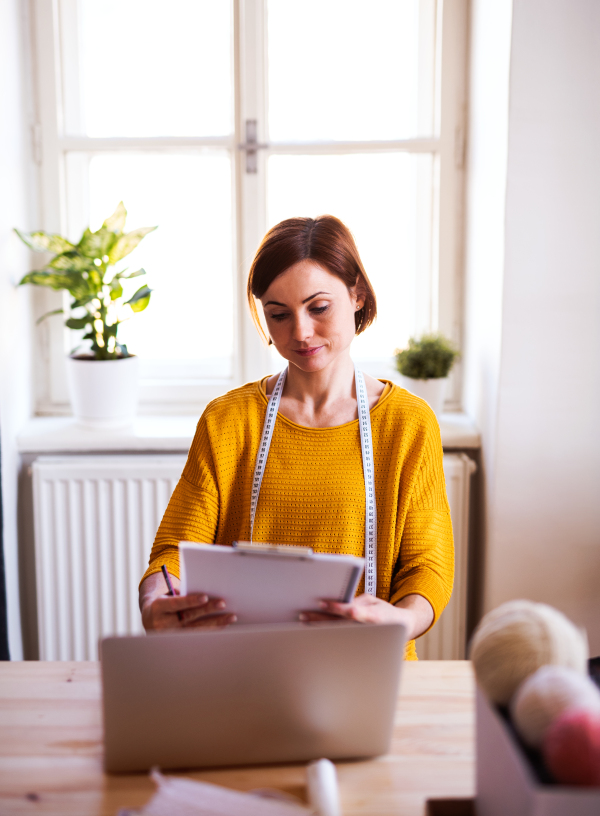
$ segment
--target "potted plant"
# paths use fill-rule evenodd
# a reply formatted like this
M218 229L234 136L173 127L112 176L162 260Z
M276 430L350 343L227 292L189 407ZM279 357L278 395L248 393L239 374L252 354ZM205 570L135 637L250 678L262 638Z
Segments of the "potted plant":
M125 234L124 228L127 212L121 201L115 211L95 233L86 228L78 244L74 244L61 236L40 231L26 234L14 230L28 247L37 252L51 253L52 257L41 270L31 271L18 284L34 284L67 291L72 298L65 324L70 329L86 331L81 340L87 342L87 349L77 345L67 359L67 376L73 412L79 422L94 428L116 428L133 421L137 403L138 358L128 352L127 347L118 340L118 326L135 313L143 311L150 303L151 289L144 284L125 301L123 283L146 273L143 268L129 273L127 269L116 270L114 265L127 256L154 227L140 228ZM51 315L64 313L62 308L44 314L37 323Z
M440 334L425 334L420 339L410 338L406 349L396 351L395 356L396 367L400 375L400 384L414 394L426 400L439 418L442 412L446 387L450 371L455 361L460 357L460 353L449 340Z

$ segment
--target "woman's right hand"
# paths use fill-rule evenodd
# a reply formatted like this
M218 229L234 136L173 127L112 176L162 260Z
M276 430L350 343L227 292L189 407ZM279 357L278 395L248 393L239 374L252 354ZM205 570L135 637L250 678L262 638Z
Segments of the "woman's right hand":
M206 594L196 593L185 596L179 596L179 580L174 576L170 576L176 596L167 595L168 589L161 573L155 573L146 578L140 588L140 608L145 631L184 628L220 628L235 622L236 615L225 612L225 600L218 598L209 598Z

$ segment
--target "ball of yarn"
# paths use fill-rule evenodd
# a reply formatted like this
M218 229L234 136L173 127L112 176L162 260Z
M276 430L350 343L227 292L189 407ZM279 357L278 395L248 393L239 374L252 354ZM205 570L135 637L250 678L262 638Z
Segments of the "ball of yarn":
M600 714L600 691L589 677L565 666L549 665L542 667L524 681L515 694L510 705L510 711L513 724L526 744L540 749L547 730L553 721L565 711L576 708Z
M572 709L566 711L554 720L547 730L543 742L543 753L545 764L559 783L570 785L600 786L600 714L578 709Z
M517 600L505 603L493 610L482 619L472 638L470 655L478 683L491 701L496 704L507 705L517 688L523 680L543 665L552 664L568 666L584 674L587 669L588 649L586 636L565 615L548 605L525 600Z

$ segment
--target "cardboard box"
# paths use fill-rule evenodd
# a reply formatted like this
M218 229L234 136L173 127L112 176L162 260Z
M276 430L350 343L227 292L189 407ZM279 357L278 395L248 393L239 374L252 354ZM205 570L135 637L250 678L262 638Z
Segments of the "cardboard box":
M476 688L476 731L477 789L476 806L477 816L600 816L600 788L573 787L543 784L538 779L525 754L507 727L502 717L489 702L481 690Z

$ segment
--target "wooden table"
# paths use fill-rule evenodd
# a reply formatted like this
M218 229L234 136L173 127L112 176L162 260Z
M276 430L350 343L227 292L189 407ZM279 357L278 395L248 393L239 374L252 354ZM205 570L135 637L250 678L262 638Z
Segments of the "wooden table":
M151 797L154 786L145 774L109 776L102 771L102 738L99 663L16 662L0 664L0 814L65 814L114 816L120 807L140 807ZM405 664L391 753L375 760L337 763L343 816L423 816L428 797L469 797L474 795L474 688L470 664L465 661L426 661ZM288 765L234 769L209 770L190 773L191 777L242 790L264 787L280 788L305 799L303 765Z

